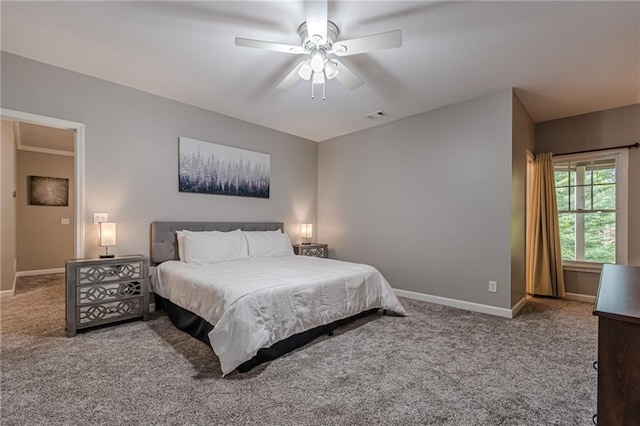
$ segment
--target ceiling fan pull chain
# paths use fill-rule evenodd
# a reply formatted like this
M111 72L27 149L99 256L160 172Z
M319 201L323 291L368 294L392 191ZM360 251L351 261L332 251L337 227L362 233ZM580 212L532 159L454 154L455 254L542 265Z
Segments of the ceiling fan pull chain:
M322 94L323 92L322 99L324 102L325 98L325 83L323 83L322 86Z
M311 88L311 98L314 99L314 85L312 81Z

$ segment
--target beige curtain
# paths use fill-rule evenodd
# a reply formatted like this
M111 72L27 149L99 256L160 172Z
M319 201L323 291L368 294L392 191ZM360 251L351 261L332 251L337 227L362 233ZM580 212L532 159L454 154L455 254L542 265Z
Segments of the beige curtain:
M527 249L527 272L528 292L535 295L544 295L558 297L564 297L565 293L560 246L558 216L555 189L553 160L551 153L537 154L534 162L531 204L528 212L531 216L530 224L527 230L529 245Z

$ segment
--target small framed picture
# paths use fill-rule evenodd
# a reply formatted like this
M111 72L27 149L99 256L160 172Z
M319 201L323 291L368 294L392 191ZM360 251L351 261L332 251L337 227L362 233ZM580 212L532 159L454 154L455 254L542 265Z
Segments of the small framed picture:
M49 206L69 206L69 179L65 178L34 176L28 176L28 201L29 205Z

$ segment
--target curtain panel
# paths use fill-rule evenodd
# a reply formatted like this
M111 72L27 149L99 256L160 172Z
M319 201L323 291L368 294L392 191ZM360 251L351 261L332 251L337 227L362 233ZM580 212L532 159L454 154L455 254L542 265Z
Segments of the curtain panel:
M527 249L527 290L529 294L559 297L564 297L565 293L560 244L558 214L555 189L553 157L551 153L536 154L533 169L533 179L530 211L531 217L530 225L527 230L529 245Z

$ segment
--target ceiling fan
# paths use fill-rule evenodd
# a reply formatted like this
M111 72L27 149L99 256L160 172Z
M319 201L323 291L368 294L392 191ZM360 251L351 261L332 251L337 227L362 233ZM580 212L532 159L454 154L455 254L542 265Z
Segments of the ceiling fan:
M338 40L339 29L333 22L328 20L328 1L304 0L305 21L299 26L298 31L301 41L301 45L293 45L235 37L235 44L239 46L257 48L297 55L304 55L305 59L299 62L279 84L277 89L286 89L292 86L300 79L311 81L312 97L314 99L314 85L322 85L323 95L321 99L325 100L325 84L326 80L336 79L351 90L359 87L365 82L340 61L337 57L341 57L366 53L372 51L398 47L402 46L402 35L400 30L391 31L347 40Z

